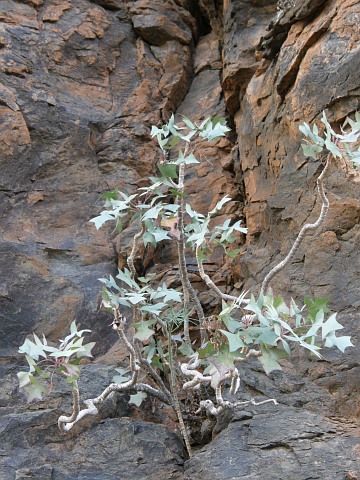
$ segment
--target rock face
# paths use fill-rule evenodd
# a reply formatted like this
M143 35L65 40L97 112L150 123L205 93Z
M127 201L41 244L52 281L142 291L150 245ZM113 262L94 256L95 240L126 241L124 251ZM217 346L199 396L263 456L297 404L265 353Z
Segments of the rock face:
M247 412L248 419L232 422L226 430L218 435L209 446L196 454L186 465L186 472L190 479L205 480L209 478L216 480L244 479L251 480L271 480L288 479L303 480L311 478L329 480L336 478L350 478L359 465L356 457L360 448L349 435L347 429L342 433L337 424L324 421L319 417L311 413L285 407L257 407L257 412L252 419L252 412Z
M245 220L249 230L243 254L230 264L215 255L205 267L223 290L236 291L252 288L256 293L267 271L285 256L303 223L315 219L319 209L314 183L322 165L302 157L298 124L319 119L324 109L334 127L359 108L359 6L357 0L328 0L281 2L258 0L198 0L134 0L2 0L0 7L0 269L3 281L0 286L0 353L2 366L1 431L7 439L1 453L0 479L143 478L277 478L297 480L308 478L360 478L358 432L351 426L360 413L359 281L360 201L358 177L335 163L326 182L331 208L325 225L315 236L308 237L293 263L272 281L274 290L288 297L328 296L354 346L343 354L326 351L322 362L298 353L293 362L285 363L286 371L266 377L256 363L244 367L242 396L264 395L277 398L282 406L235 416L234 422L183 467L183 451L176 436L159 425L145 423L143 419L113 418L80 433L80 438L63 440L56 431L56 418L70 400L66 394L29 410L17 393L15 377L20 360L16 350L30 332L43 333L52 341L63 337L74 319L85 328L93 329L98 367L105 369L94 389L109 381L105 363L117 363L119 347L106 315L99 310L99 278L115 272L127 254L135 229L127 224L122 236L117 238L110 227L97 231L88 221L102 209L101 194L118 186L128 194L155 172L159 154L150 137L150 125L161 125L173 111L199 121L209 115L227 116L236 133L199 152L202 164L189 172L189 191L195 209L206 212L226 193L233 198L224 213ZM140 267L157 272L176 284L179 278L174 260L175 245L169 243L137 260ZM103 416L135 416L135 412L122 406L103 410ZM214 305L214 297L204 292L201 297L206 309ZM345 419L346 424L323 419L314 414ZM197 289L203 288L193 267L192 279ZM230 469L222 477L224 457Z

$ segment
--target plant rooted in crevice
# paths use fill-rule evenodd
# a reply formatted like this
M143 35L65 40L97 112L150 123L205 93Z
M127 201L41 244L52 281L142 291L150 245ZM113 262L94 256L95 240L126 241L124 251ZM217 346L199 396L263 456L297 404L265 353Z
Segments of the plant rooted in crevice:
M224 136L229 129L222 118L206 119L199 126L183 116L183 125L177 125L173 116L162 128L153 127L151 133L157 140L163 155L158 165L159 177L150 177L150 185L139 189L130 195L117 191L107 195L104 211L92 220L98 230L106 221L115 221L120 233L125 222L137 222L138 226L126 267L118 271L116 277L102 278L102 306L114 315L112 326L127 349L129 364L128 370L117 368L119 375L98 397L81 401L78 388L79 362L83 356L91 356L92 343L83 345L83 336L88 330L78 331L74 321L69 336L62 340L59 347L48 346L46 339L25 340L19 351L25 354L30 371L18 373L20 385L30 401L40 399L52 388L54 372L67 379L73 390L73 411L70 416L60 415L58 422L60 430L67 432L86 415L96 415L100 406L108 396L116 392L132 392L130 401L139 406L146 396L151 396L175 409L188 454L192 455L191 436L184 419L185 406L192 415L219 415L222 411L250 404L276 403L275 399L238 401L235 396L240 386L241 364L256 357L267 373L280 368L279 360L291 354L291 344L297 344L320 358L320 343L327 347L336 347L343 352L351 343L349 336L339 336L335 333L344 327L336 320L336 313L330 314L325 301L306 299L304 306L298 306L293 299L288 304L269 287L275 276L291 262L305 235L322 225L330 205L325 192L324 181L333 157L342 158L344 150L355 165L360 154L351 151L349 145L360 137L360 118L357 113L355 120L347 119L348 131L336 134L324 115L322 120L325 126L324 136L320 136L316 125L311 129L306 123L299 128L308 139L303 146L304 154L316 158L325 150L326 162L317 182L321 210L316 221L303 226L288 255L265 276L259 296L246 292L232 295L222 291L205 271L204 262L212 249L222 247L230 259L240 252L232 247L239 234L247 234L240 220L228 218L220 225L213 222L230 198L226 195L206 214L195 211L190 204L186 192L186 169L199 163L191 148L194 140L210 142ZM157 282L155 274L139 277L134 261L141 244L157 246L162 241L177 242L180 288L175 290L165 283ZM205 285L217 295L221 308L219 314L207 315L190 280L185 257L190 250L195 253L199 274ZM125 315L132 317L131 326L127 326ZM171 150L173 159L169 160Z

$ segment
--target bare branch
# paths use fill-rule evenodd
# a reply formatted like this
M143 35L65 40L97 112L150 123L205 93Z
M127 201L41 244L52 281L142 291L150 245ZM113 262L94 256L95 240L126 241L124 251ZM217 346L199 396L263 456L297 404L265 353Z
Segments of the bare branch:
M303 225L289 253L281 262L271 269L269 273L266 276L261 287L261 292L266 293L270 282L272 278L290 263L299 249L300 246L305 236L309 231L316 230L324 221L329 209L329 202L326 196L324 189L323 181L331 162L330 153L327 157L325 166L322 172L319 176L317 180L318 193L322 202L321 210L318 218L315 223L310 224L310 223Z

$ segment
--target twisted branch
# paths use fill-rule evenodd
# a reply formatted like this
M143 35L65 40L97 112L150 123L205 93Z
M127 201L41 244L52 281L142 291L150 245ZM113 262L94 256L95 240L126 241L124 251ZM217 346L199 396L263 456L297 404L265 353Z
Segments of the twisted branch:
M323 181L331 162L330 153L327 157L325 166L322 172L317 179L317 186L319 195L322 202L321 210L318 218L316 222L303 225L289 253L281 262L271 269L263 281L261 288L261 293L266 293L270 282L274 276L282 270L288 264L292 261L300 246L305 236L309 231L317 229L324 221L330 205L325 193L324 188Z
M234 409L239 406L255 405L256 406L272 402L276 405L278 405L277 399L268 399L263 401L257 402L253 399L248 401L232 402L222 402L224 403L216 408L212 401L208 399L200 402L200 407L194 414L199 414L203 410L207 411L209 415L218 416L224 409Z
M210 289L211 289L222 299L226 301L227 300L237 302L239 302L239 297L227 294L222 292L205 272L203 266L203 264L199 257L199 251L200 247L198 245L196 248L196 256L198 268L200 275L202 279ZM241 305L242 303L245 304L249 303L249 299L242 299L242 301L237 304Z
M87 415L98 415L98 405L102 404L108 396L114 392L123 392L132 389L139 391L143 391L157 398L167 404L171 404L170 398L162 392L148 385L141 383L137 383L137 381L140 369L138 356L133 346L127 338L124 331L126 320L117 309L113 309L114 317L113 327L117 332L129 352L130 358L130 366L132 374L131 378L126 382L120 384L112 383L96 398L88 399L84 401L86 408L80 410L79 403L79 392L77 386L73 388L73 412L71 416L60 416L58 420L59 429L63 432L70 431L74 425Z
M207 385L211 382L212 376L205 376L201 373L196 370L196 369L200 364L198 357L198 352L191 358L188 363L182 363L180 367L182 372L184 375L194 377L189 381L184 383L182 388L186 390L191 389L196 390L200 388L200 385Z

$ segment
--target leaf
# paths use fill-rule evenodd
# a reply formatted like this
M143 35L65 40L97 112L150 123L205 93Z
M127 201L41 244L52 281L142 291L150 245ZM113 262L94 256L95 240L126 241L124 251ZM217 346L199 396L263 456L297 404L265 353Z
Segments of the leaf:
M350 336L345 336L337 337L334 332L332 332L326 337L325 346L326 347L330 348L335 346L336 347L342 352L344 353L345 349L350 346L353 346Z
M132 305L137 305L138 303L145 302L146 300L146 298L144 294L133 292L126 292L126 297Z
M301 145L303 152L304 156L307 157L311 157L317 160L318 154L322 152L323 148L322 146L312 144L308 142L306 143Z
M328 303L330 298L328 297L323 298L317 297L315 297L313 301L310 297L305 296L304 298L304 302L307 308L309 315L313 318L315 318L319 310L321 310L325 313L329 313L330 309L327 307L327 303Z
M136 332L134 336L134 338L136 338L143 342L148 339L155 333L154 330L150 329L149 326L153 325L156 321L152 319L147 321L143 320L141 321L133 324L133 325L137 331Z
M194 124L185 116L181 115L181 116L183 120L183 121L187 127L191 130L195 130L196 128Z
M212 363L219 373L220 375L221 380L227 372L234 367L235 359L239 356L239 352L230 352L228 345L223 345L220 350L217 354L207 358L211 364Z
M47 389L39 380L34 377L32 377L31 381L31 385L25 386L23 390L27 398L27 402L29 403L34 400L42 400L43 396L47 393Z
M256 338L256 343L260 343L261 342L270 346L275 346L278 339L279 338L272 329L268 328L261 328L262 331L260 335Z
M151 208L148 209L142 217L142 221L144 221L148 219L157 219L159 215L159 214L163 208L163 205L160 201L160 203Z
M148 232L145 232L142 237L145 248L149 242L155 249L157 245L157 243L155 240L155 239L154 235Z
M182 198L186 198L187 196L187 195L177 190L173 189L169 189L169 192L174 196L176 196Z
M21 388L28 384L31 381L30 378L33 377L30 372L18 372L17 375L19 382L19 387Z
M216 354L216 351L211 342L207 342L199 348L198 352L199 354L199 358L202 359L206 359L215 354Z
M266 374L268 374L275 370L282 370L282 368L277 361L288 356L286 352L283 350L275 348L270 348L264 344L261 344L261 349L262 355L258 358L262 365L264 369Z
M36 335L35 334L33 335L37 343L33 343L28 339L27 338L21 347L20 345L19 352L19 353L23 353L34 359L36 361L38 361L39 357L41 357L46 358L47 356L44 350L43 345Z
M116 187L114 190L100 194L102 195L100 196L106 199L112 200L116 200L118 197L118 190Z
M115 371L119 373L119 375L114 375L112 379L113 383L121 384L127 381L129 381L130 377L129 376L130 371L129 369L125 369L118 367L119 368L115 368Z
M227 314L223 316L219 315L219 318L221 318L223 322L226 326L229 332L231 333L235 333L236 331L237 330L243 326L244 325L240 322L232 318L230 315Z
M229 352L233 352L237 350L241 347L245 347L245 344L241 338L240 337L240 333L231 333L221 329L220 328L220 332L224 334L227 337L229 345Z
M110 220L114 220L114 218L115 218L113 213L108 211L104 211L98 216L93 218L88 222L90 222L94 223L97 230L99 230L104 223Z
M133 404L137 406L137 407L141 407L140 406L143 401L147 396L147 393L142 391L140 391L136 394L132 395L130 395L130 399L128 402L129 404Z
M149 345L145 346L143 349L144 354L146 355L146 359L148 363L152 363L151 362L156 352L156 343L154 337L152 337L150 342Z
M226 255L230 258L234 258L242 252L242 248L237 248L239 249L230 250L232 251L227 251L225 250Z
M118 269L118 273L116 276L119 280L125 283L130 287L134 288L138 291L139 287L136 283L131 277L130 271L126 268L123 269L125 270Z
M92 348L95 346L96 342L90 342L90 343L83 345L83 350L78 352L77 355L78 358L87 357L92 357L93 355L91 353Z
M322 339L324 340L328 335L328 334L340 329L341 329L345 328L342 325L337 322L336 317L336 312L329 317L329 318L322 326Z
M187 343L184 342L183 341L178 349L182 355L186 357L190 357L190 356L194 355L194 351L192 349Z
M160 164L160 162L157 166L159 170L163 177L168 178L178 178L177 171L177 165L174 163L168 163Z
M143 307L140 308L140 310L146 312L151 313L155 315L157 315L161 314L162 310L166 305L167 307L166 303L162 302L159 302L159 303L152 305L147 305Z
M232 200L230 196L229 198L226 194L216 205L210 212L209 211L210 215L213 215L215 213L216 213L221 210L224 205L228 202Z
M76 321L74 320L71 324L70 329L70 333L72 334L76 334L78 330L77 331Z

